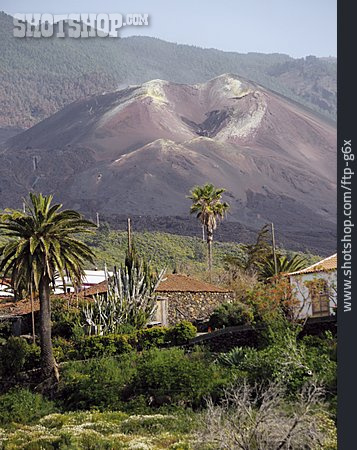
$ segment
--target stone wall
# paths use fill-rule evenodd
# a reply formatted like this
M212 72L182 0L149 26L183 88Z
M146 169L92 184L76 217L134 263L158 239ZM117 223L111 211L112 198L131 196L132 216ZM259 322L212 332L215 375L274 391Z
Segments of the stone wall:
M233 301L234 299L234 293L232 292L223 293L213 292L160 292L160 298L165 298L166 309L167 324L171 325L179 322L183 320L187 320L193 322L199 320L207 320L210 316L216 307L223 303Z

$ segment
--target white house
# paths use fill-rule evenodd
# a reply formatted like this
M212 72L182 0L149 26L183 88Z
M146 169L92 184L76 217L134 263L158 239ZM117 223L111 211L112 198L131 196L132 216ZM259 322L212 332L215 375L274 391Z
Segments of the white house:
M13 298L14 296L13 290L11 288L10 281L8 280L1 280L0 278L0 297Z
M299 307L298 316L303 317L309 316L316 317L328 316L334 314L337 306L337 253L302 270L286 274L289 277L290 283L299 302L298 309Z
M102 282L106 279L105 272L104 270L85 270L85 276L82 283L81 290L86 289L90 287L98 284ZM60 294L64 293L64 287L61 279L59 278L55 280L55 287L54 294ZM65 277L66 289L67 292L74 292L74 289L70 280ZM110 276L113 273L108 272Z

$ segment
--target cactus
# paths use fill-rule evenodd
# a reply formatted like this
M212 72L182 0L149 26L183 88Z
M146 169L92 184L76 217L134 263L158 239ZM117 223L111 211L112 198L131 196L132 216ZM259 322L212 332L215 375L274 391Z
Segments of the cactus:
M155 291L158 285L164 276L165 270L159 272L153 271L149 263L138 257L134 248L126 256L124 265L118 269L114 266L113 275L109 276L107 269L105 270L108 288L106 294L98 294L93 297L93 301L89 302L83 309L83 313L86 324L93 328L97 334L102 334L115 333L120 325L125 324L130 324L138 328L145 326L152 318L156 310L157 305Z

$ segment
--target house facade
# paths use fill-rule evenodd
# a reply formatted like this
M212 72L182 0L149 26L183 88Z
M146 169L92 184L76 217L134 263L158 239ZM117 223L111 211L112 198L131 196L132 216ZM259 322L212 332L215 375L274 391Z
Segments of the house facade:
M201 281L189 276L180 274L170 274L165 277L156 290L157 294L158 307L155 320L163 325L172 325L185 320L195 323L206 321L210 316L216 307L225 302L230 302L234 300L234 292L215 285Z
M219 286L199 280L189 276L180 274L170 274L165 276L156 290L157 308L153 319L150 325L172 325L185 320L195 323L205 322L208 319L216 307L225 302L229 302L234 300L234 293ZM18 335L28 333L31 328L31 304L29 299L25 299L17 301L10 297L0 299L0 321L10 321L12 324L13 334ZM105 294L107 291L107 282L105 279L97 283L91 283L96 279L88 277L86 282L91 281L86 289L74 294L70 290L65 294L65 298L70 298L72 295L83 298L91 298L97 294ZM40 307L38 299L34 300L34 312L37 316ZM101 279L104 274L100 273L94 274L97 279ZM63 296L63 290L61 286L57 295Z
M179 274L167 274L156 289L157 309L152 324L172 325L184 320L192 322L199 322L207 320L217 306L225 302L234 301L234 292L215 285L207 283L187 275ZM87 289L81 294L86 297L90 297L94 295L107 292L107 283L104 281Z
M298 301L297 309L299 317L321 317L333 315L337 306L337 253L302 270L287 274L292 288Z

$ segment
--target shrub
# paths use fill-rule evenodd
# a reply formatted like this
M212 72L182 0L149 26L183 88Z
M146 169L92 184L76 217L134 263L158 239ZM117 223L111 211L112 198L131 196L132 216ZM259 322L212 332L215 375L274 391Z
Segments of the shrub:
M296 307L299 303L290 285L288 278L283 276L279 276L266 283L257 283L252 289L246 293L245 303L249 305L253 312L254 316L256 322L269 323L273 323L283 317L285 317L291 321L296 321L297 319L296 314L298 310Z
M35 421L38 419L55 411L54 404L43 397L39 394L35 394L25 389L14 389L0 397L0 425L6 425L15 422L27 424Z
M112 357L103 358L96 360L84 361L80 361L69 363L64 367L60 382L59 393L59 398L62 402L65 408L72 410L79 409L88 409L94 407L101 409L109 408L114 410L119 409L125 393L126 386L131 380L135 372L135 361L136 355L133 353L122 355L119 360Z
M56 361L60 362L78 358L78 353L75 349L75 345L73 341L67 340L61 337L57 337L53 339L53 348L54 354Z
M80 326L80 320L81 314L80 309L69 304L70 300L67 298L51 297L51 317L53 322L52 329L52 337L61 337L67 339L73 339L77 337L77 335L83 335L83 330Z
M0 338L4 338L7 339L11 336L11 332L12 326L10 321L1 321L0 324Z
M157 327L147 328L137 331L136 336L138 349L141 350L145 349L149 349L153 347L160 347L168 342L168 338L169 328L166 327L156 326Z
M209 320L209 325L213 328L221 328L231 326L236 326L250 324L254 322L254 316L252 310L246 305L242 303L234 302L236 303L224 303L214 310Z
M101 335L90 336L85 338L78 342L76 346L79 356L86 359L106 356L119 355L131 351L133 348L128 341L128 335L117 335L111 334L113 335L99 336Z
M138 363L137 372L131 383L131 391L133 395L140 394L145 395L153 406L160 406L167 403L186 404L194 406L199 405L207 394L212 393L222 384L224 376L223 370L214 364L207 364L207 359L203 353L197 352L187 355L183 350L176 348L170 349L153 349L143 354Z
M191 339L195 337L197 333L197 328L191 323L187 321L183 321L168 329L168 338L170 342L174 345L182 345L186 343Z
M194 325L187 321L183 321L171 327L165 327L159 326L140 330L136 333L137 339L138 350L149 349L155 347L161 347L167 344L178 345L182 345L186 343L191 339L196 336L197 330Z
M286 387L288 392L292 394L298 391L308 380L315 379L326 388L328 392L334 393L336 389L336 362L331 360L328 355L323 353L317 348L309 348L303 343L297 342L297 332L286 326L283 336L280 332L270 330L270 341L268 345L260 350L248 347L236 348L225 354L219 356L218 361L225 366L230 367L235 367L251 383L267 383L272 380L282 382Z
M28 370L33 368L39 366L40 356L40 348L36 345L30 344L29 345L25 339L17 337L10 337L0 349L0 375L7 378L15 377L20 372L24 370Z
M52 336L55 337L61 337L67 339L69 339L73 337L73 330L75 325L71 320L67 319L56 322L53 323L52 332Z
M332 361L337 361L337 341L336 337L334 337L330 331L326 331L322 336L313 336L307 335L302 338L302 342L307 348L312 349L318 349L320 354L326 354Z

